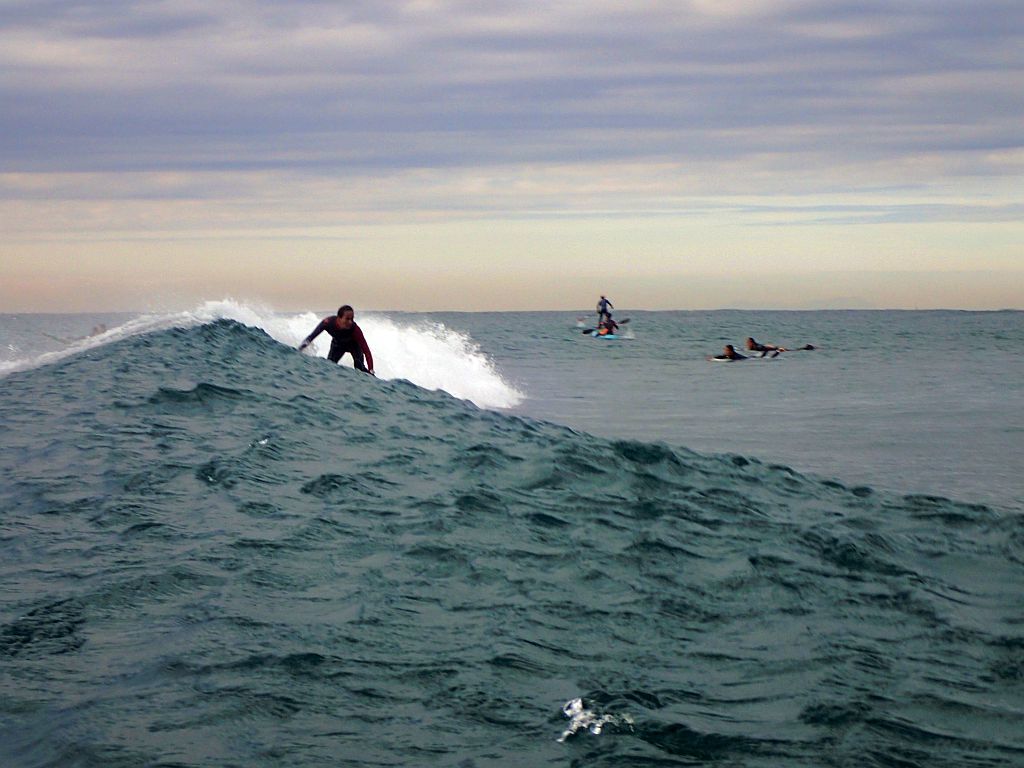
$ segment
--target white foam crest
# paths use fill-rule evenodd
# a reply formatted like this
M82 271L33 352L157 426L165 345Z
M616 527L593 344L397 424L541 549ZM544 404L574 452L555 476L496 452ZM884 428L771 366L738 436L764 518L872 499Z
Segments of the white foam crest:
M600 714L588 709L581 698L574 698L563 705L562 710L564 715L571 720L569 725L556 741L562 742L579 731L583 730L595 735L600 735L606 725L620 725L631 729L634 721L628 714L616 715L608 713Z
M383 380L404 379L426 389L441 390L485 408L510 408L522 402L524 395L501 376L490 359L469 336L438 323L402 323L379 313L360 312L356 320L363 331L373 356L376 375ZM324 317L311 312L287 315L265 312L231 302L220 302L218 308L224 317L261 329L277 341L295 348ZM331 342L330 335L323 333L310 345L310 353L326 358ZM344 356L341 365L351 365L350 357Z
M360 313L357 319L364 332L374 357L376 375L383 379L404 379L427 389L445 391L456 397L468 400L481 407L504 408L516 406L524 396L502 377L491 360L469 336L437 323L400 323L386 316L372 313ZM70 343L63 349L0 363L0 376L17 371L48 365L97 347L137 335L175 328L192 327L226 318L263 331L280 343L295 348L323 317L312 311L285 315L254 304L224 299L205 302L192 310L140 316L108 330ZM331 343L328 334L322 334L311 346L312 353L325 357ZM347 355L341 363L350 364Z
M38 354L31 353L21 358L0 362L0 376L23 370L45 366L107 344L134 336L175 327L198 324L198 320L186 318L186 312L175 316L165 315L144 315L104 331L82 338L67 342L67 346L61 349Z
M456 397L468 400L482 407L508 408L523 402L523 395L502 377L491 360L469 336L439 323L400 324L386 317L364 315L360 322L374 355L377 373L385 378L404 378L424 388L444 391Z
M187 328L228 317L252 326L261 313L230 299L219 301L209 301L192 310L178 312L145 314L109 329L78 339L66 342L67 346L61 349L38 354L31 353L21 358L0 362L0 376L23 370L45 366L101 346L135 336L175 328Z

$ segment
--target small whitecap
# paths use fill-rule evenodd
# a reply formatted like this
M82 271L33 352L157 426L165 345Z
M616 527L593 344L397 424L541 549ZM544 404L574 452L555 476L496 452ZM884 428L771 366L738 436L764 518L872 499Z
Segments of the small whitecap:
M587 731L594 735L600 735L606 725L621 723L632 726L633 719L627 715L620 716L609 713L598 715L594 711L586 709L581 698L575 698L565 703L562 708L563 714L571 720L568 726L557 740L560 743L565 742L567 738L582 730Z

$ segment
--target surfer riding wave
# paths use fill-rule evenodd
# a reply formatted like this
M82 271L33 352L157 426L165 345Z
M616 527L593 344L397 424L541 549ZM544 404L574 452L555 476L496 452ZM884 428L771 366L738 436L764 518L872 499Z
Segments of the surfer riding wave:
M354 368L374 375L373 357L362 330L354 321L354 309L347 304L340 307L336 316L324 318L304 340L299 347L300 351L306 349L320 333L326 331L332 338L328 359L337 364L345 353L351 354Z

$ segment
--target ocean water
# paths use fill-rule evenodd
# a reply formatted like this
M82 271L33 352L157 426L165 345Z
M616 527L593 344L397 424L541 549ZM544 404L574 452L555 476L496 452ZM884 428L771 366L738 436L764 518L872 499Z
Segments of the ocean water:
M294 351L318 314L279 314L225 300L175 315L0 316L0 763L4 766L989 766L1024 765L1024 546L1022 313L633 313L621 342L583 337L572 313L410 315L360 312L379 378ZM767 342L817 345L817 350L720 365L703 358L749 335Z

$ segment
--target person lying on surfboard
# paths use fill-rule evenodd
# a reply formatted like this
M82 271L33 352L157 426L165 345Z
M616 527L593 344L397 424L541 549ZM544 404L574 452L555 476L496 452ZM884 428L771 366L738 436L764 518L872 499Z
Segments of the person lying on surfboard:
M354 368L375 376L372 354L361 329L354 321L354 309L349 305L342 305L335 316L324 318L299 346L299 350L304 350L322 332L327 331L332 338L328 359L335 363L339 362L344 353L351 353Z
M733 345L727 344L724 348L722 354L707 358L710 360L743 360L748 359L747 356L743 355L736 351Z
M748 351L762 352L761 357L769 356L773 357L777 356L780 352L793 351L807 351L816 349L813 345L807 344L801 347L794 349L787 348L770 344L762 344L758 342L751 337L747 337L745 344Z
M751 337L748 337L745 342L746 350L754 352L760 352L762 357L769 356L774 357L781 353L785 349L771 344L761 344Z

